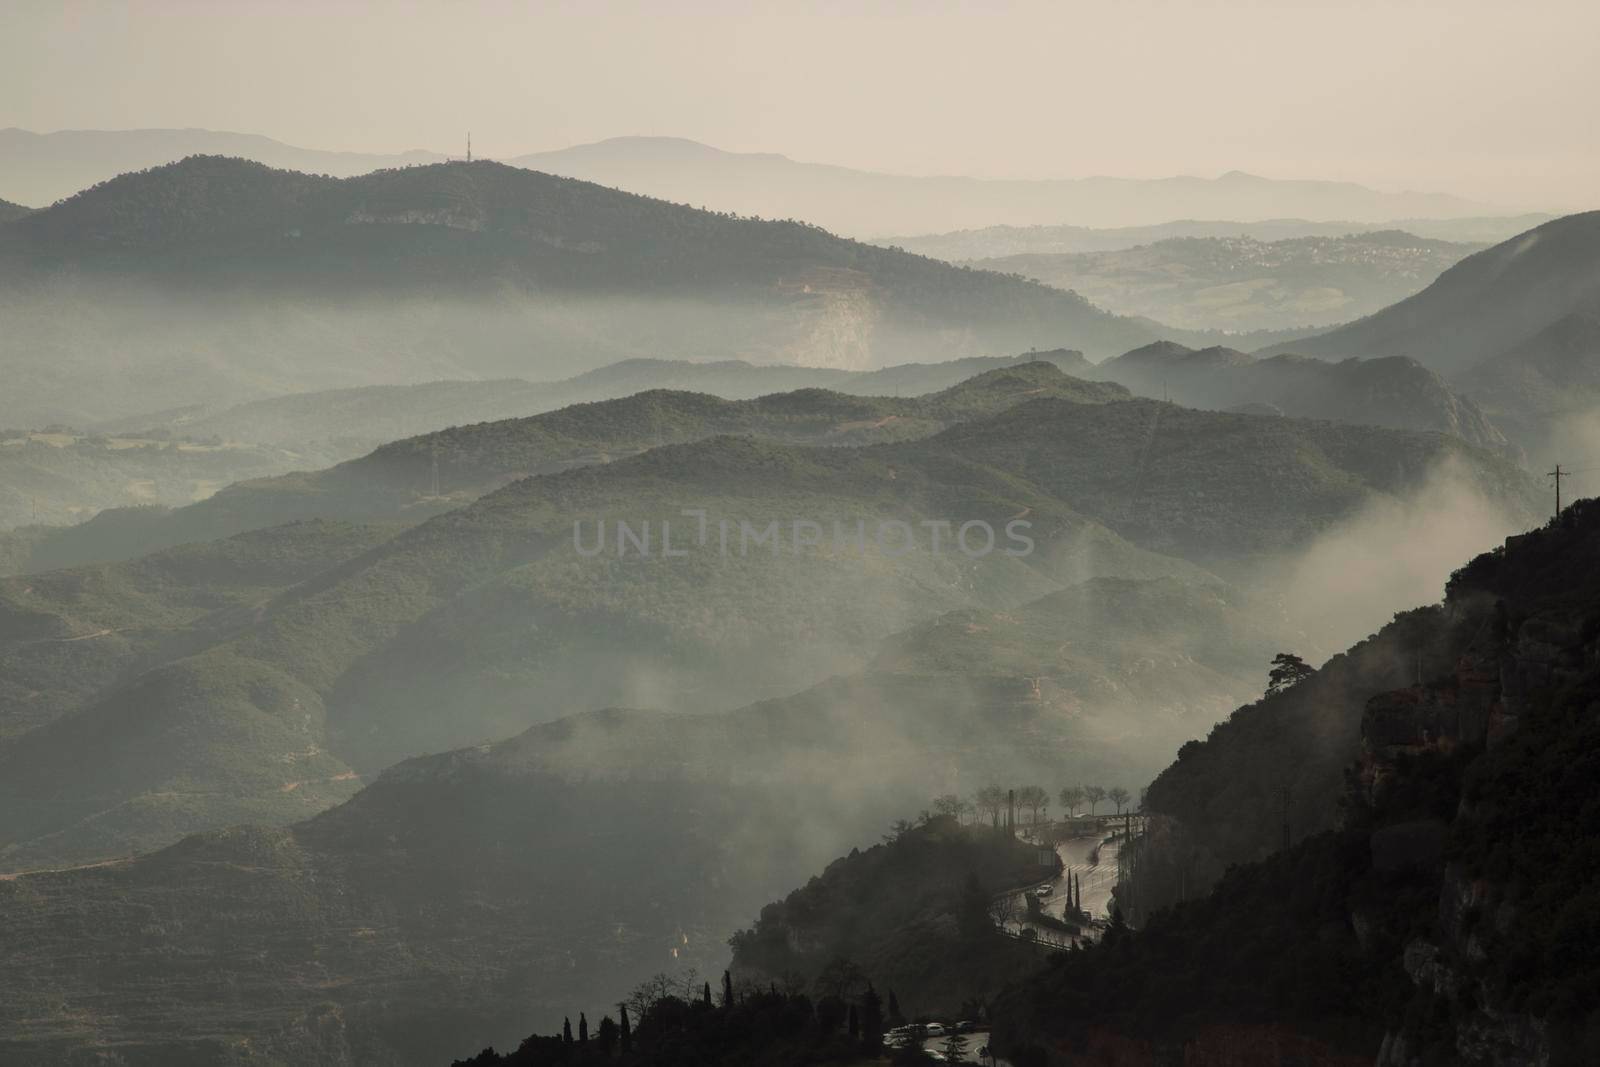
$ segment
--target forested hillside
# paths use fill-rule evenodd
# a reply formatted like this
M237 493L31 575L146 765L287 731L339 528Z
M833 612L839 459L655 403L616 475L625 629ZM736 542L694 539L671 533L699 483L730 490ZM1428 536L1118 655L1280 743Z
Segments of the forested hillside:
M1003 367L922 397L856 397L815 388L736 402L698 393L652 390L601 403L581 404L530 417L456 426L386 444L367 455L329 468L239 482L194 505L163 511L150 507L107 511L79 526L47 530L33 529L0 539L0 573L37 571L124 558L186 542L214 538L300 519L317 518L410 525L462 505L512 480L625 457L663 444L693 441L719 434L745 434L792 443L838 446L917 439L965 419L986 416L1012 404L1048 396L1089 404L1125 399L1128 391L1114 384L1086 382L1063 375L1052 363L996 360ZM966 360L951 368L894 367L896 381L915 388L971 368ZM857 375L861 386L880 384L877 375ZM567 392L606 389L606 385L567 386ZM668 365L662 377L676 377L677 365Z
M1287 354L1258 360L1236 350L1218 347L1196 350L1170 342L1159 342L1100 363L1093 376L1121 383L1142 396L1168 398L1186 406L1325 419L1340 422L1442 432L1513 460L1521 454L1476 402L1454 390L1439 374L1409 358L1348 359L1334 362Z
M952 427L926 439L861 447L803 447L758 437L719 436L517 481L424 523L243 613L175 637L169 655L113 682L1 748L5 856L13 867L102 855L170 840L179 831L247 819L281 822L305 811L296 781L324 781L333 792L401 757L499 737L580 708L617 704L700 711L796 692L823 677L861 668L880 639L953 609L1005 610L1093 577L1203 577L1208 566L1248 579L1266 558L1305 549L1325 525L1429 484L1440 462L1454 461L1487 501L1514 517L1532 506L1525 475L1448 437L1191 411L1150 401L1080 403L1046 395ZM877 402L806 392L742 403L690 397L664 404L648 396L443 438L520 462L552 442L592 442L638 423L606 421L614 412L655 410L665 428L721 412L768 432L829 433L886 403L930 415L1009 404L1041 387L1080 388L1048 367L999 371L943 397ZM70 614L88 631L116 627L19 579L7 595L18 615L42 620ZM432 449L406 446L395 451L401 491L431 473ZM987 522L995 544L955 545L956 525ZM38 693L21 692L6 717L61 704ZM876 532L883 522L908 524L910 551ZM837 541L834 525L863 531L863 548ZM1017 521L1033 545L1025 553L1007 525ZM797 518L816 524L815 540L790 529ZM662 557L664 536L689 556ZM13 654L40 655L27 634Z
M1098 356L1123 351L1165 334L1156 324L1110 315L1077 296L1027 281L834 237L815 226L704 211L488 161L417 166L340 180L277 170L237 159L194 157L168 166L127 174L0 227L0 309L11 322L0 351L15 369L0 423L95 422L150 411L257 399L266 393L468 377L553 378L630 357L735 358L861 370L897 363L1070 346ZM85 390L90 374L119 388Z
M1258 664L1280 629L1231 591L1176 582L1116 581L1075 588L1007 613L959 612L898 637L868 672L725 714L689 715L615 709L567 717L503 742L412 760L379 775L347 804L283 831L231 830L202 835L131 862L0 880L0 935L20 948L31 984L5 987L3 1033L32 1020L0 1053L36 1058L76 1045L92 1025L134 1062L198 1062L241 1043L303 1063L436 1062L491 1041L507 1048L531 1029L550 1030L579 1003L601 1007L657 970L721 969L729 935L842 852L864 847L759 921L739 957L740 988L764 966L788 987L790 964L809 978L845 949L850 927L882 929L845 953L891 984L906 1012L946 1007L999 990L1009 970L1037 954L974 924L967 876L977 874L985 924L989 892L1034 880L1038 849L940 821L875 849L884 811L916 812L933 788L965 789L992 780L1140 765L1142 746L1168 745L1188 712L1203 717L1215 684ZM108 1016L90 1023L56 1006L86 996L85 978L61 952L65 916L88 916L125 962L117 975L93 979ZM798 961L773 957L773 932L800 925L822 940ZM1153 618L1167 628L1170 653L1153 663L1133 646ZM225 974L242 997L199 1004L193 996ZM299 779L290 796L340 785ZM948 655L963 632L976 635L956 663ZM309 752L281 770L311 776ZM152 922L171 932L157 941L141 934ZM856 888L871 889L872 899L851 904Z
M355 458L381 445L447 427L532 415L572 404L612 400L651 390L692 391L738 401L805 388L827 389L858 396L914 396L945 389L977 374L1027 362L1050 362L1074 377L1087 378L1095 366L1074 350L1048 350L1004 356L958 358L938 363L898 364L871 372L784 364L756 365L743 360L688 361L642 358L625 360L553 382L516 379L429 382L415 385L377 386L290 394L221 408L198 407L143 413L97 425L101 431L123 433L153 430L196 437L216 436L292 449L333 463Z

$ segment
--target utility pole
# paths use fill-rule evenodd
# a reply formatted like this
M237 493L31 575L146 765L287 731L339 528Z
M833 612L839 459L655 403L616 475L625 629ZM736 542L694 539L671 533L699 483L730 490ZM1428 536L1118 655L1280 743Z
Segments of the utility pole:
M470 131L467 132L466 147L466 160L469 164L472 160L471 138Z
M1555 514L1558 519L1562 511L1561 501L1561 478L1570 476L1570 472L1564 472L1558 462L1553 470L1546 475L1554 478L1556 499Z

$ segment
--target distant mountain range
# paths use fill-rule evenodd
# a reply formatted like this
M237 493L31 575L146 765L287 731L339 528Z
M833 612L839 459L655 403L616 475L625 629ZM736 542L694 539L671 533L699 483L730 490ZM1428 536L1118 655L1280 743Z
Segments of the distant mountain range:
M1075 350L1050 350L1007 356L957 358L939 363L898 364L871 372L784 364L756 365L744 360L692 361L642 358L620 361L563 380L539 382L517 379L436 382L295 393L224 407L201 407L134 415L92 427L99 432L132 433L153 430L171 435L222 438L302 450L327 457L327 464L359 456L385 443L448 427L529 415L573 404L611 400L650 390L687 390L733 401L806 388L821 388L857 396L915 396L947 389L979 374L1028 362L1048 362L1079 378L1090 376L1094 365Z
M377 169L445 161L446 156L426 151L380 154L303 149L261 135L199 129L71 130L39 133L12 127L0 130L0 196L34 207L44 207L124 173L161 166L195 155L219 155L252 160L275 168L344 177L367 173Z
M809 225L732 218L495 163L429 164L341 180L275 170L246 161L199 157L124 177L0 226L0 310L9 325L0 341L12 378L0 403L0 426L59 421L82 425L146 411L249 400L268 393L447 378L506 377L550 378L630 357L739 358L864 370L891 364L1069 346L1102 357L1181 332L1098 310L1081 297L1025 281L836 238Z
M1427 240L1399 231L1379 231L1336 237L1300 237L1264 242L1248 237L1175 238L1119 251L1060 254L1018 254L965 261L965 266L1026 276L1060 289L1076 291L1097 305L1121 313L1153 318L1171 326L1197 330L1224 329L1238 333L1329 326L1367 315L1409 296L1431 283L1442 271L1483 246Z
M1390 356L1409 356L1447 375L1463 372L1477 363L1504 353L1569 315L1600 308L1600 211L1561 217L1471 256L1445 271L1432 285L1407 299L1356 322L1272 349L1328 358Z
M1452 218L1401 218L1375 222L1359 222L1352 220L1317 221L1295 218L1243 221L1186 219L1150 225L1102 228L1064 225L996 226L943 233L872 238L876 243L954 262L1022 255L1059 255L1118 251L1180 238L1249 240L1266 243L1305 238L1332 239L1387 230L1404 232L1428 241L1481 245L1497 243L1551 220L1557 216L1535 213L1518 215Z
M1458 218L1485 214L1484 206L1442 194L1410 192L1388 193L1345 182L1268 179L1233 171L1218 178L986 180L960 177L912 177L795 161L776 154L728 152L689 140L665 137L620 137L598 142L508 158L507 163L718 211L806 221L852 237L942 231L955 227L1073 223L1102 226L1148 225L1181 218L1350 220L1369 224L1405 218ZM0 196L41 207L126 171L162 165L195 154L237 156L277 167L345 177L380 168L444 161L444 155L420 151L382 155L301 149L257 135L200 130L67 131L43 134L12 128L0 132Z
M1427 193L1382 193L1352 183L1269 179L1234 171L1215 179L1184 176L1160 179L1091 178L1023 180L899 176L795 161L781 155L736 153L677 138L627 137L510 158L507 162L682 201L764 216L806 219L842 233L863 237L888 233L917 233L961 227L1053 223L1108 226L1148 225L1178 218L1223 218L1251 220L1293 217L1379 221L1409 216L1454 217L1484 214L1483 206L1450 196Z

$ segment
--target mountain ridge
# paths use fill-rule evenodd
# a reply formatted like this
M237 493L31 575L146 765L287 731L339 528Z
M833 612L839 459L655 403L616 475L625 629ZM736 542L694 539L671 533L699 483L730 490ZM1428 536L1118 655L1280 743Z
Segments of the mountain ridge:
M1319 221L1295 218L1268 219L1246 222L1215 219L1178 219L1144 226L1106 227L1060 225L998 226L925 234L873 237L873 243L897 246L921 254L952 261L960 261L1021 255L1064 255L1121 251L1172 239L1250 239L1266 243L1307 238L1331 239L1385 230L1407 232L1425 240L1488 245L1497 243L1559 216L1544 213L1528 213L1523 215L1472 217L1450 220L1399 218L1363 223L1350 220Z
M1600 210L1561 217L1468 257L1442 273L1434 283L1413 296L1354 323L1266 350L1274 354L1290 350L1313 356L1331 357L1409 355L1445 375L1460 372L1521 342L1569 313L1595 308L1600 299Z
M498 736L576 707L643 703L679 709L731 706L789 691L858 664L877 639L953 607L1000 609L1089 578L1251 574L1265 557L1305 546L1328 522L1416 489L1453 456L1498 508L1533 509L1529 480L1506 463L1443 435L1199 412L1143 400L1082 404L1043 396L914 441L855 447L806 447L734 435L663 445L617 461L518 480L379 542L357 557L263 599L255 613L188 632L170 657L73 705L58 680L6 712L53 706L60 714L0 747L12 863L125 841L146 845L170 839L172 828L303 814L310 790L282 791L285 781L324 780L319 796L352 788L350 778L406 756ZM1006 524L1026 515L1038 544L1030 556L968 556L918 537L915 552L739 549L744 528L789 523L798 515L819 523L988 521L1002 547ZM684 507L706 509L709 530L698 550L679 560L574 552L575 527L589 540L600 521L621 545L615 522L687 539L694 529ZM28 578L6 582L8 610L26 618L62 614ZM28 630L11 649L24 665L59 652ZM78 612L75 624L90 633L121 624ZM803 408L828 399L803 391L776 400ZM719 518L731 523L729 554L716 552Z
M1453 389L1439 374L1406 357L1329 361L1287 353L1258 360L1238 350L1216 347L1197 350L1171 342L1159 342L1100 363L1094 377L1119 383L1144 396L1160 396L1188 406L1224 410L1259 408L1297 417L1330 419L1339 422L1446 433L1509 459L1520 461L1523 456L1475 401Z
M1120 179L1104 177L1048 179L983 179L954 176L909 176L797 161L776 153L734 152L675 137L617 137L566 148L505 157L507 162L589 178L630 191L768 217L798 217L858 236L930 230L953 219L967 225L1056 222L1073 214L1101 221L1114 214L1103 198L1115 191L1147 190L1145 204L1135 200L1121 211L1142 213L1139 222L1162 222L1175 216L1167 204L1173 192L1203 217L1226 205L1247 209L1241 218L1304 213L1276 208L1327 203L1321 217L1385 220L1415 215L1456 215L1482 209L1468 201L1437 193L1381 192L1349 182L1265 178L1234 170L1213 178ZM387 154L304 149L260 135L204 130L57 131L43 134L12 128L0 131L0 197L47 205L123 171L164 164L192 154L240 155L271 165L345 176L390 166L444 161L448 156L421 150ZM742 186L718 195L726 176L672 173L666 168L708 166L735 171ZM877 193L865 211L850 210L832 190L820 201L815 190L835 182L856 197ZM1071 205L1070 193L1084 188L1102 199L1100 210ZM757 175L770 188L763 194L748 185ZM989 199L969 207L976 193ZM1271 207L1259 207L1265 190Z
M25 425L67 402L80 408L64 421L80 425L150 410L255 398L264 392L461 377L557 377L633 356L723 358L864 370L900 363L1064 347L1106 355L1173 333L1155 323L1108 314L1071 293L838 238L810 225L714 214L564 178L487 162L425 165L344 179L320 178L217 157L197 157L153 171L126 175L0 227L0 308L15 326L0 341L0 354L17 362L16 385L0 402L0 421ZM98 338L115 358L88 368L84 354ZM87 391L85 377L116 387Z
M1122 386L1068 377L1052 362L999 359L892 368L891 381L916 378L919 385L937 384L948 375L991 364L1000 365L938 391L914 397L860 396L814 388L735 401L683 390L655 389L606 400L559 407L536 415L445 427L383 444L364 455L326 468L235 482L193 505L172 509L109 509L77 527L26 530L0 539L16 569L36 571L129 557L188 541L206 540L290 521L313 518L410 525L470 501L514 479L627 456L651 447L730 433L748 433L797 444L852 445L927 436L961 419L986 416L1012 402L1050 394L1089 404L1129 398ZM881 385L880 373L852 377L857 389ZM660 368L616 368L623 382ZM493 385L495 401L514 400L517 391ZM524 382L520 391L539 395L538 387ZM1055 358L1074 366L1071 354L1057 353ZM668 374L692 369L668 366Z

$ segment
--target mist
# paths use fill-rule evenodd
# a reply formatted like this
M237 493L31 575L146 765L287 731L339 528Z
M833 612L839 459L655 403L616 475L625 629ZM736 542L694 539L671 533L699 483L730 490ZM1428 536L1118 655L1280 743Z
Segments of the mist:
M835 11L470 4L439 8L140 6L120 10L25 3L1 18L0 257L0 1062L526 1067L828 1066L908 1061L937 1034L937 1058L1044 1067L1167 1062L1582 1062L1594 1039L1592 843L1565 813L1600 810L1594 777L1572 772L1600 743L1581 698L1599 689L1599 468L1600 211L1578 211L1600 172L1565 103L1594 97L1593 12L1415 5L870 5Z
M1478 481L1457 463L1445 462L1433 469L1416 493L1373 501L1354 515L1331 525L1302 553L1279 565L1276 581L1288 611L1321 656L1347 648L1381 628L1397 612L1439 602L1450 574L1476 555L1499 546L1507 537L1527 530L1532 517L1489 498Z

